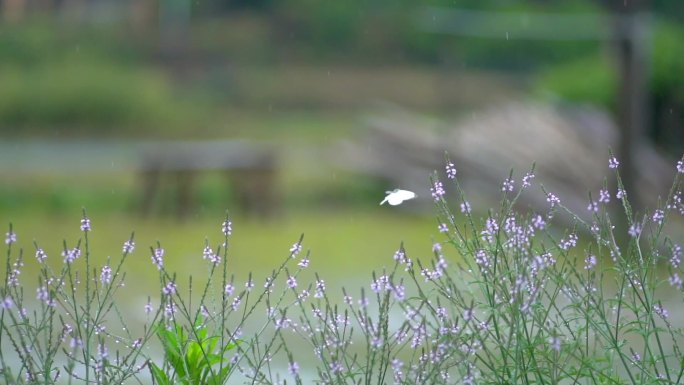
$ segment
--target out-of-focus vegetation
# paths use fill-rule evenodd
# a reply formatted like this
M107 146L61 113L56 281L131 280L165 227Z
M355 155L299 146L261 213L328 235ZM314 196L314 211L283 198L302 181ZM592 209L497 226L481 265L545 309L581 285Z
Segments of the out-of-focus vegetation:
M199 2L139 1L151 6L152 14L134 13L123 3L112 7L112 19L76 15L58 8L26 13L21 20L0 23L0 139L27 137L69 138L73 137L126 138L249 138L277 143L284 153L278 181L284 195L285 218L301 219L305 210L314 208L320 215L342 208L352 213L376 208L385 186L381 179L327 170L323 174L306 155L308 149L321 147L363 132L361 117L380 99L421 111L451 117L471 111L508 90L500 79L513 82L524 91L534 89L572 102L589 102L613 108L616 85L610 45L606 42L491 39L431 33L421 26L420 18L426 6L513 13L517 15L586 13L607 15L600 2L587 0L525 1L505 4L492 0L427 1L359 0L325 2L310 0L248 0L232 1L208 0ZM41 218L71 216L85 206L95 219L120 211L136 219L139 195L134 175L104 175L2 175L4 183L0 184L0 220L7 221L27 216L28 232L39 236L56 223L45 223ZM683 30L676 24L684 19L683 3L659 0L650 3L654 25L650 89L657 139L675 145L660 127L680 127L684 119ZM218 174L199 180L195 193L200 204L193 219L202 222L231 206L233 193ZM399 232L387 226L404 215L369 219L365 226ZM165 191L154 213L173 211L175 191ZM186 6L187 21L165 17L171 4ZM350 250L342 234L318 250ZM182 239L184 229L171 226L174 239ZM462 87L468 77L477 79L479 87Z
M651 136L664 147L670 149L676 154L681 148L681 143L668 141L667 132L675 132L676 128L667 126L680 117L684 117L684 76L684 45L680 44L684 36L684 28L674 24L662 22L654 25L652 33L652 43L647 51L650 71L647 100L652 118L651 125ZM616 97L618 90L618 80L614 68L616 64L605 52L599 52L562 64L551 66L540 73L537 86L540 91L553 93L554 97L573 102L592 103L614 111L616 107Z

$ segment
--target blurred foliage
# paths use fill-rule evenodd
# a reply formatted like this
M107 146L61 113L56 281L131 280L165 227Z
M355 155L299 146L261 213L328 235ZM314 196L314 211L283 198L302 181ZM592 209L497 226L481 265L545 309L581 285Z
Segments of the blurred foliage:
M673 23L661 22L655 24L652 37L653 43L646 55L650 55L649 102L653 120L651 136L663 146L672 150L674 155L682 152L676 132L681 130L681 121L676 121L678 116L684 116L684 53L684 28ZM536 86L538 92L574 102L594 103L615 111L618 81L614 62L604 54L598 53L560 65L550 67L539 74ZM664 121L669 114L675 117Z
M124 130L127 134L140 133L140 127L159 131L195 122L203 116L202 108L176 95L172 83L160 69L148 64L150 55L142 39L137 41L122 33L101 28L73 28L53 22L40 21L14 25L5 25L0 28L0 121L4 134L16 134L48 129L62 128L74 132L85 130L106 134L112 129Z

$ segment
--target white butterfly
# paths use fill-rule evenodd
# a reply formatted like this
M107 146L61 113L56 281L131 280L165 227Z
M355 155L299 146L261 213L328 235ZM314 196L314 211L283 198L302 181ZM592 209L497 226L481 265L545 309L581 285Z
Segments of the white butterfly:
M399 189L395 189L391 191L386 191L387 195L380 204L381 205L386 202L393 206L398 205L407 200L409 200L417 197L416 193L406 190Z

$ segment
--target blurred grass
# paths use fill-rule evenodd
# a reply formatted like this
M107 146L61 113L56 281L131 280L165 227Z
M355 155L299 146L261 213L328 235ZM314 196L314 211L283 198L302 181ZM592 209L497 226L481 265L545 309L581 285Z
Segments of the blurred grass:
M375 210L319 211L299 211L278 220L258 221L243 217L232 217L234 231L229 241L229 258L230 274L235 274L238 285L243 285L250 271L261 280L288 257L290 246L304 233L304 250L311 250L311 265L304 277L313 278L312 271L317 271L333 287L355 280L370 282L372 270L393 266L392 256L403 240L410 256L426 259L431 256L432 237L438 235L435 219L431 217L408 215L384 206ZM150 249L158 240L166 251L165 265L170 271L179 271L179 282L185 284L189 276L193 274L196 283L206 279L209 264L201 259L205 238L213 248L224 240L220 230L223 214L219 211L205 218L182 222L175 222L162 219L143 219L125 215L99 215L96 210L89 213L94 229L89 235L93 266L102 266L110 256L117 262L123 242L135 231L136 249L124 270L128 274L127 290L138 295L154 295L159 290L157 284L157 271L150 261ZM47 252L52 267L59 268L63 259L60 255L64 239L71 249L83 235L79 230L80 215L75 212L69 215L42 216L26 214L13 217L1 216L4 222L11 221L19 239L16 246L25 249L25 267L22 281L33 287L38 267L34 257L34 241Z

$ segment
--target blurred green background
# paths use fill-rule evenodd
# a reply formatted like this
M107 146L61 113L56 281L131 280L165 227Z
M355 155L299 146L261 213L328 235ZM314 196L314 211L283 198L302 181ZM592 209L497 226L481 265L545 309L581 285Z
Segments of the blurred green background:
M375 112L379 102L389 102L433 119L457 119L501 100L590 103L615 114L618 83L610 42L600 39L553 40L516 38L515 33L497 38L434 32L427 17L433 10L482 12L475 15L562 15L611 16L611 3L587 0L502 2L465 0L449 1L359 0L328 2L307 0L207 1L163 0L113 1L103 0L1 0L0 13L0 153L0 222L13 222L21 246L31 251L34 238L57 260L63 239L76 240L81 210L85 206L93 222L93 249L97 258L115 257L130 231L137 232L140 282L156 285L147 250L158 239L167 249L170 266L201 275L206 267L199 264L205 236L217 245L225 209L231 213L235 229L231 251L236 273L243 276L249 271L267 273L284 257L301 232L305 234L305 248L312 248L312 267L342 282L346 276L370 277L370 270L385 267L402 240L414 256L428 257L433 239L440 239L431 205L377 206L386 189L394 188L387 179L345 167L324 157L340 142L362 138L368 132L363 118ZM240 183L252 177L249 167L229 180L223 171L195 170L188 199L183 200L183 176L162 175L157 190L143 211L146 173L124 152L110 162L92 158L140 142L172 141L248 140L277 154L269 182L244 189ZM649 19L647 82L648 137L665 153L677 158L681 154L684 126L684 2L659 0L637 10ZM265 189L272 201L266 213L258 210ZM65 150L64 143L78 143Z

